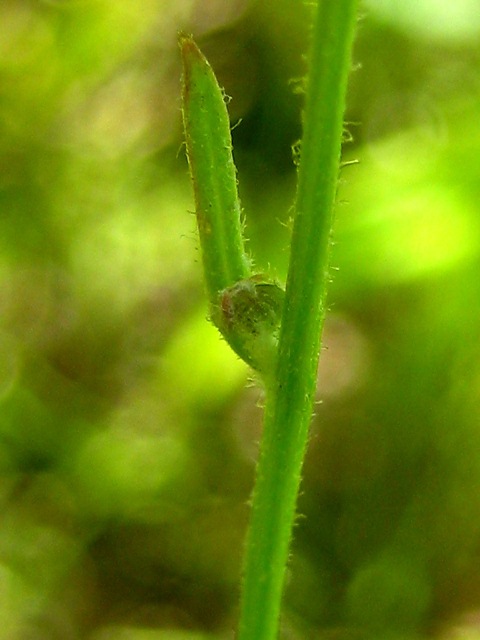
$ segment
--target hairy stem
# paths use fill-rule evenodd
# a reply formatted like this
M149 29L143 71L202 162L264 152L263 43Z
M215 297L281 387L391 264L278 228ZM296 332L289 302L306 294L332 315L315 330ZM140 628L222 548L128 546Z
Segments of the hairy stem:
M319 0L313 29L306 92L304 126L289 269L280 335L276 374L271 388L267 389L265 420L244 563L244 575L239 632L239 640L273 640L277 637L282 593L300 479L315 391L321 333L325 314L325 302L330 240L339 167L346 91L356 19L357 0Z

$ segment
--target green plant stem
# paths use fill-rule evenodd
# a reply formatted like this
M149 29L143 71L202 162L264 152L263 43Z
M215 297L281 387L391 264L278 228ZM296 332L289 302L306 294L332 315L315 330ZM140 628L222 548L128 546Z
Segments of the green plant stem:
M179 39L183 65L183 116L188 160L194 191L197 223L199 231L205 280L210 304L216 306L219 292L250 276L251 272L249 261L244 249L241 219L241 208L237 190L236 171L233 160L229 118L225 103L225 97L208 62L192 39L182 34Z
M357 0L319 0L314 23L306 91L306 99L295 217L275 380L267 392L264 427L245 556L239 632L239 640L273 640L277 637L282 593L300 479L315 391L321 332L325 315L325 301L331 231L340 160L346 90L356 21Z

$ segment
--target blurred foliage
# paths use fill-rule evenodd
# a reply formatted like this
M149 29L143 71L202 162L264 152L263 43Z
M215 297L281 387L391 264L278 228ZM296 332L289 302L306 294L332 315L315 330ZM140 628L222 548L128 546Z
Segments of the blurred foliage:
M27 0L4 0L0 6L0 435L0 640L199 640L232 637L236 619L240 561L261 420L261 393L246 385L248 372L207 323L190 189L182 147L177 30L195 33L232 100L233 135L248 233L259 267L284 278L295 177L291 148L300 135L301 96L294 90L303 72L309 10L294 0L189 0ZM312 432L285 605L285 638L418 638L426 635L477 638L480 603L480 233L479 210L480 14L476 0L368 0L362 8L347 117L353 141L345 145L345 160L361 159L359 165L344 167L339 190L338 229L333 252L331 302L319 375L319 404Z

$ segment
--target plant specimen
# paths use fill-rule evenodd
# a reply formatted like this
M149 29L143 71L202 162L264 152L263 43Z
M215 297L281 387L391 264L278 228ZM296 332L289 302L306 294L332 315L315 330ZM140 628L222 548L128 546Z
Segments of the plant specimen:
M297 497L313 404L321 335L326 308L326 286L329 276L329 250L344 128L343 116L356 19L357 0L319 1L314 16L308 73L305 82L305 104L302 141L299 149L298 180L288 274L285 289L267 275L255 273L244 246L236 172L233 161L230 128L224 97L211 68L191 37L181 35L180 42L184 69L183 112L187 153L194 190L196 212L211 319L237 354L256 370L265 387L265 419L245 555L239 631L239 640L273 640L278 633L281 598Z

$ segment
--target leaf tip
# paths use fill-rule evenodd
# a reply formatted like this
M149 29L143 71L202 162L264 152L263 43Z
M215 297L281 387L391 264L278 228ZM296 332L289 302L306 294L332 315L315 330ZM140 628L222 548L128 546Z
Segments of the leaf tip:
M192 36L184 32L180 31L178 34L178 43L180 48L183 61L184 65L186 66L196 61L207 62L194 40Z

